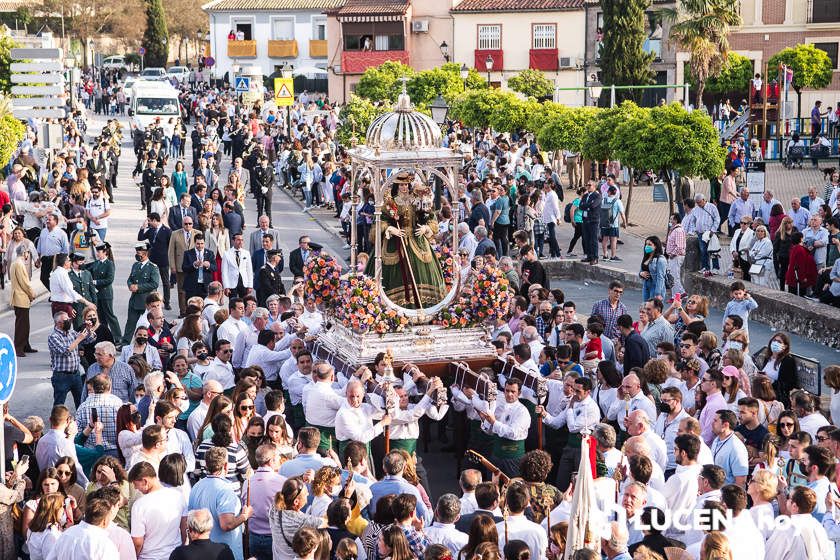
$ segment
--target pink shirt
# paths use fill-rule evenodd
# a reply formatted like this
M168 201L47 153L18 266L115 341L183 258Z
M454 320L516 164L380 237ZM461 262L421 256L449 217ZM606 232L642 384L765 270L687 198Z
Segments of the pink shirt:
M249 528L250 532L261 535L271 535L268 514L270 507L274 502L275 495L281 490L286 478L276 473L269 467L260 467L254 473L250 480L250 504L253 508L254 512L249 521ZM249 485L245 483L242 489L242 498L244 504L247 499Z
M712 428L712 423L717 411L723 409L727 409L727 402L720 391L707 397L706 404L701 412L699 420L701 427L701 438L710 446L715 438Z

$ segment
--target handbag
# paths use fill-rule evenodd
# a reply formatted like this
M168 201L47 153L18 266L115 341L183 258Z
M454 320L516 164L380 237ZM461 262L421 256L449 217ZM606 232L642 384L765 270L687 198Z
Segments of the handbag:
M763 273L764 269L764 265L763 264L759 264L755 263L757 264L752 264L749 269L749 274L752 275L760 275Z

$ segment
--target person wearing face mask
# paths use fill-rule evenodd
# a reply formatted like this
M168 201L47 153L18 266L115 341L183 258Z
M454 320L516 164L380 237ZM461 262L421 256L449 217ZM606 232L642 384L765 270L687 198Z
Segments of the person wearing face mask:
M142 241L135 245L135 261L127 280L127 284L130 292L129 308L124 331L123 345L129 344L139 318L146 311L145 298L147 294L160 288L161 280L157 266L149 261L149 251L147 241Z
M676 456L675 443L680 423L683 419L690 417L682 405L683 395L678 387L669 387L662 390L660 401L658 408L659 412L653 427L654 432L665 441L667 455L666 466L664 472L666 480L675 473L678 465L685 465L678 462Z
M97 301L97 293L90 272L82 267L82 262L86 259L82 254L75 253L70 256L71 266L68 276L75 292L82 296L82 299L73 304L74 316L74 329L80 329L84 321L84 309L89 306L95 306Z
M86 218L81 218L74 226L69 235L70 255L80 255L86 263L91 262L95 259L95 247L102 243L102 239L96 230L89 229Z
M48 345L50 352L50 361L52 373L51 383L53 387L54 397L54 405L64 404L68 392L72 393L74 402L77 409L81 402L82 384L82 379L80 375L80 358L78 350L79 345L86 342L90 342L92 334L86 326L81 332L76 332L73 328L69 314L65 311L59 311L54 314L54 328L48 339Z

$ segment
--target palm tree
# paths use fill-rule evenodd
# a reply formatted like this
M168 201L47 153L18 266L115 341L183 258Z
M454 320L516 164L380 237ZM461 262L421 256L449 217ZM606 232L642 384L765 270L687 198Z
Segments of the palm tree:
M728 35L733 27L739 27L742 23L739 0L678 0L678 6L674 8L666 8L659 11L665 19L673 22L669 35L681 48L689 52L690 56L689 64L692 75L697 82L696 107L703 108L702 99L707 79L718 76L727 59L729 48Z

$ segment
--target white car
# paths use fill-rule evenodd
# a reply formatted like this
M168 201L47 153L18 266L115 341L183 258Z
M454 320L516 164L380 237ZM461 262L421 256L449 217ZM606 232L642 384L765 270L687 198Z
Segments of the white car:
M171 79L175 79L180 83L184 83L188 81L190 73L190 69L185 66L172 66L167 71L167 76Z
M139 78L145 80L152 80L161 81L167 79L167 74L165 68L155 67L147 67L140 73Z
M127 69L127 65L123 56L111 56L104 59L102 63L102 68L105 70L112 70Z
M139 80L134 77L127 77L123 84L123 90L126 96L127 101L130 105L130 101L132 94L132 86Z

